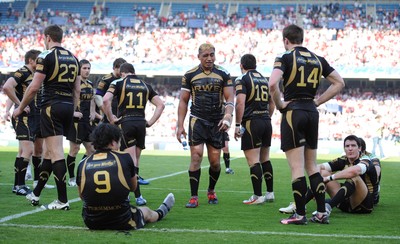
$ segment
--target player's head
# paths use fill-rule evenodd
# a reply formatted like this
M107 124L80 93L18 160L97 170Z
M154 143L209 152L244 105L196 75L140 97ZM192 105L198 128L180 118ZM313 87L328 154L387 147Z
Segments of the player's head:
M127 75L131 74L135 74L135 70L133 65L129 63L123 63L120 68L121 77L125 77Z
M85 80L89 77L91 69L91 65L89 61L85 59L81 59L79 63L80 63L80 69L81 77Z
M117 68L121 68L120 67L122 64L128 62L124 59L122 58L118 58L114 60L113 65L113 69Z
M360 138L354 135L351 135L347 136L344 140L344 144L347 140L351 140L356 142L357 146L361 149L361 145Z
M242 56L240 62L241 67L245 70L249 70L256 69L257 65L256 64L256 59L254 55L250 54L246 54Z
M44 33L45 41L45 45L46 49L49 49L49 42L51 41L55 43L61 43L63 38L63 32L62 28L57 25L50 25L45 28Z
M357 159L360 155L361 149L361 145L360 141L358 137L354 135L348 135L344 140L344 150L347 157L348 158L353 160Z
M296 25L292 24L284 28L282 32L282 35L285 48L287 50L289 49L288 45L293 44L301 44L303 43L304 35L304 30L300 27Z
M215 48L212 44L208 43L203 43L205 44L201 44L198 50L198 57L201 63L202 68L205 70L211 70L213 67L215 60L216 60L215 55Z
M122 64L128 62L124 59L122 58L118 58L114 60L113 65L114 75L118 77L120 77L121 76L120 71L120 67Z
M35 50L33 49L26 52L24 59L26 65L30 64L36 66L36 60L38 56L41 52L39 50Z
M99 150L104 150L108 149L117 150L119 149L121 136L121 131L119 127L118 126L107 123L100 123L93 131L90 136L90 139L94 147L94 149Z

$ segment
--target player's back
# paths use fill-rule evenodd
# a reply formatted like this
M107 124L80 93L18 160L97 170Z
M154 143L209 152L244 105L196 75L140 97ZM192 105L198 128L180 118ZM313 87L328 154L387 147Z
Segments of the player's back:
M113 82L110 86L109 91L113 92L114 96L117 98L118 104L118 117L136 119L145 119L145 110L147 101L151 100L154 96L158 95L151 86L135 75L128 75L123 79L117 80Z
M104 152L97 152L81 162L78 168L78 176L82 194L85 205L89 210L92 209L105 210L123 206L128 207L127 199L130 191L130 179L132 178L133 166L132 160L129 160L130 155L126 153L111 151L106 151Z
M323 57L318 56L306 48L301 46L298 46L286 52L275 60L274 68L279 68L284 72L283 76L284 80L283 85L284 101L306 99L314 99L316 93L320 83L321 76L327 77L333 70Z
M268 102L270 98L269 93L268 80L264 77L256 70L250 70L242 76L237 78L236 83L236 92L241 94L241 90L246 93L245 109L244 111L243 120L247 120L252 118L256 118L260 117L265 118L269 118L269 104Z
M59 101L73 103L73 93L74 83L78 75L80 74L79 69L79 63L75 56L72 53L65 49L57 46L43 52L38 56L37 61L36 72L38 72L46 75L43 87L43 105L51 104Z

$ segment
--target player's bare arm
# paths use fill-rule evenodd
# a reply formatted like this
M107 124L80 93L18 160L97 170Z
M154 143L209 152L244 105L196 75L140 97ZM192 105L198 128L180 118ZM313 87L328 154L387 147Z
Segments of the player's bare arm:
M147 127L151 127L160 117L165 107L164 103L159 96L154 96L151 100L150 102L154 105L156 106L156 108L153 114L153 115L149 121L147 121L146 125Z
M184 125L184 120L186 116L188 108L188 103L190 98L190 94L189 91L183 90L181 90L180 95L180 99L178 107L178 118L176 132L176 136L177 140L181 143L181 135L183 134L186 139L186 137L187 133L185 132Z

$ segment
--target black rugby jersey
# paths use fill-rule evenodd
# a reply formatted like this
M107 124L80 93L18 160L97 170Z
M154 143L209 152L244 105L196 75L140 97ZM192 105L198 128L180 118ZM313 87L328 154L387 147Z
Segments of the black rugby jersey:
M122 120L127 119L136 119L145 120L145 110L147 102L151 100L154 96L158 95L153 89L151 85L145 82L135 75L129 75L125 77L125 78L113 81L110 86L107 92L111 92L117 100L118 104L118 110L117 117L122 117Z
M24 66L19 69L14 73L12 77L14 78L17 84L16 88L15 86L15 91L16 95L20 101L22 101L24 93L31 82L33 78L33 74L25 64ZM29 105L31 109L35 109L36 99L36 95L35 98Z
M131 178L135 176L134 164L132 158L128 153L108 150L110 151L97 151L93 154L80 162L77 171L77 184L80 186L83 203L83 217L89 219L93 222L99 223L105 226L112 226L118 223L128 223L131 218L131 209L129 201L129 195L131 187Z
M313 100L316 94L322 76L326 77L334 70L323 57L321 57L308 50L307 48L298 46L286 52L280 56L276 57L274 64L274 67L283 71L283 92L285 101L308 99Z
M377 186L378 179L375 167L371 161L370 160L368 156L363 156L351 164L346 156L343 156L332 161L328 162L331 168L332 172L343 170L348 167L362 163L366 165L367 166L367 170L364 174L360 176L366 185L368 189L369 193L373 194L373 192L377 190L378 184Z
M90 112L91 102L93 98L94 94L94 92L93 83L89 80L83 81L85 80L81 80L81 84L80 101L79 105L77 107L77 111L81 112L83 116L79 121L81 121L86 122L90 120Z
M69 51L61 47L56 46L49 50L44 51L38 56L37 61L36 72L46 75L43 85L42 105L45 106L59 102L64 102L73 103L73 95L74 83L78 75L80 75L80 67L77 58Z
M96 93L97 95L104 96L106 93L111 83L120 78L116 77L113 73L111 73L102 77L100 81L99 81L97 86Z
M96 95L101 95L103 98L109 88L111 83L116 80L121 79L117 77L112 73L111 73L102 77L98 82L96 90ZM112 110L113 114L117 114L117 102L115 98L112 101ZM106 118L104 119L107 121L108 121Z
M229 73L221 67L216 64L208 75L201 67L201 65L199 65L185 73L182 79L182 84L181 89L189 91L192 99L192 104L190 108L191 115L209 121L217 121L221 120L223 116L222 111L224 100L223 91L224 87L234 86Z
M236 79L235 82L236 95L241 94L246 94L245 108L242 120L247 120L255 118L261 118L270 119L269 110L269 104L270 96L268 82L267 78L263 77L257 70L249 70L244 74Z

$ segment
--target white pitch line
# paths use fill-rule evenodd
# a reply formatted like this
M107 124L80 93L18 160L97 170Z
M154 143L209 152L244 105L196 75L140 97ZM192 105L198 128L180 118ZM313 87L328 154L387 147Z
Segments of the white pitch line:
M159 229L149 228L144 228L137 231L151 232L168 233L198 233L227 234L266 235L296 236L317 237L325 237L347 239L345 238L355 239L353 238L364 239L372 239L377 240L381 239L386 240L400 240L400 236L376 235L362 235L340 234L322 234L298 232L286 232L264 231L254 231L232 230L220 230L198 229L181 229L163 228ZM56 226L38 225L16 224L0 224L0 226L11 227L35 228L46 229L61 229L84 230L90 230L86 227L70 226Z
M3 223L7 221L15 219L32 214L43 211L47 210L39 207L35 209L30 211L24 212L17 214L4 217L0 219L0 223ZM81 200L80 198L76 198L68 201L69 203L73 203Z
M30 211L24 212L17 214L4 217L0 219L0 223L3 223L8 221L11 220L22 217L28 215L43 211L46 209L37 208L35 209Z
M301 236L324 237L347 238L373 239L391 239L400 240L400 236L372 235L362 235L340 234L321 234L298 232L290 232L258 231L254 231L232 230L216 230L202 229L204 230L198 229L172 229L168 228L156 229L148 229L144 228L139 231L160 232L169 232L184 233L191 232L196 233L200 232L204 233L227 234L240 234L263 235L282 235Z

